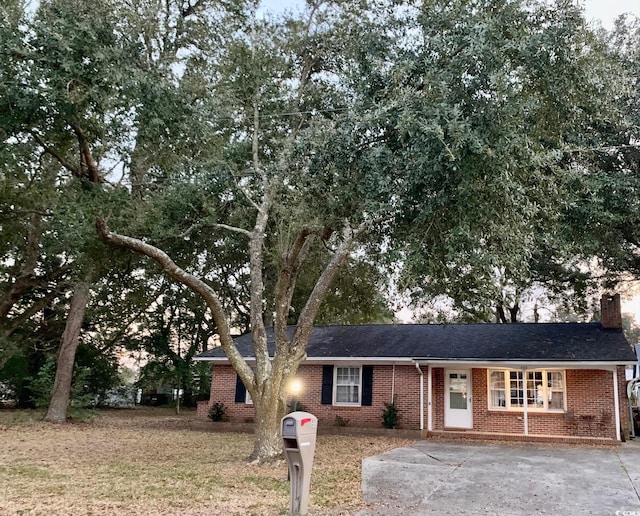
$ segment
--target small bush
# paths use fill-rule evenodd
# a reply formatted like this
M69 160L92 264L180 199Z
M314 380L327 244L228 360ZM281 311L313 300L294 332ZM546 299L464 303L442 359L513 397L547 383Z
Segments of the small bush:
M344 418L338 415L337 414L335 418L334 425L337 427L345 427L349 424L349 419Z
M208 412L208 416L212 421L217 422L225 421L227 416L226 415L227 409L223 402L215 402L210 408Z
M301 411L306 412L307 410L306 406L300 401L293 398L289 404L288 408L288 412Z
M383 421L382 422L384 428L393 429L398 427L399 417L399 411L394 398L394 401L390 403L385 403L385 409L382 416Z

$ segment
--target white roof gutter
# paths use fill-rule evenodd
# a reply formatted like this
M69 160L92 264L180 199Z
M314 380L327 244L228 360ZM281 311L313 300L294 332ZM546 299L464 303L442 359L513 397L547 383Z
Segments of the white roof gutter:
M636 365L637 361L588 361L550 360L546 361L540 360L501 360L471 359L443 359L399 357L308 357L304 363L311 363L322 364L344 362L364 363L385 365L402 364L411 365L416 364L438 366L460 366L507 367L547 367L592 369L597 368L610 368L618 366ZM226 363L230 362L226 357L194 357L195 361ZM256 357L244 357L248 362L254 361Z

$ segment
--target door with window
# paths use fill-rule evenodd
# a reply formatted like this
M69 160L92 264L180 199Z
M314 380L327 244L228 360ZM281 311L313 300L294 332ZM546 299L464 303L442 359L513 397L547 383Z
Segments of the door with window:
M471 390L471 370L445 370L445 400L444 423L446 428L462 428L469 429L473 427L472 415Z

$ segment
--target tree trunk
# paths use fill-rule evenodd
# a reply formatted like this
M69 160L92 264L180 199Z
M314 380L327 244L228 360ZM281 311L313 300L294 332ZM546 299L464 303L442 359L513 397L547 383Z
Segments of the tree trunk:
M508 309L510 313L510 322L513 323L517 323L518 321L517 317L519 310L519 303L515 302L513 306L514 307L509 307Z
M90 282L86 281L76 285L61 342L57 363L55 378L50 403L44 420L55 423L62 423L66 422L71 389L73 369L76 351L79 343L79 335L89 299Z
M260 463L271 462L282 457L283 449L280 426L281 420L285 413L285 392L272 395L264 395L256 400L254 400L255 416L254 441L254 447L249 459L255 462Z
M252 397L255 411L255 428L254 447L250 459L260 462L269 462L281 456L280 419L285 414L286 383L295 373L299 364L306 359L305 350L316 314L338 270L346 260L355 239L369 226L367 222L354 229L345 221L342 240L329 262L317 280L313 290L299 318L295 334L290 341L282 331L276 333L276 350L273 359L269 358L264 321L261 316L264 287L261 275L261 258L252 255L261 252L256 243L265 241L257 231L251 233L237 228L232 230L250 236L253 341L256 364L255 373L235 346L223 306L215 291L201 279L183 270L162 250L141 240L111 232L103 220L97 220L96 227L99 237L104 241L141 253L153 259L173 278L203 297L218 328L221 347ZM266 228L266 215L262 214L263 219L255 227ZM278 285L287 285L290 283L281 281ZM283 313L289 308L284 305Z

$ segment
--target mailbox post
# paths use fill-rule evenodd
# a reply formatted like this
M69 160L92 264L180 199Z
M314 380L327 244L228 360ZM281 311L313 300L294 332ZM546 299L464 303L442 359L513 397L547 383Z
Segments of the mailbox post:
M291 488L290 512L291 516L306 515L308 506L311 474L315 449L317 429L317 417L309 413L297 411L286 415L281 421L281 430L285 455L288 463Z

